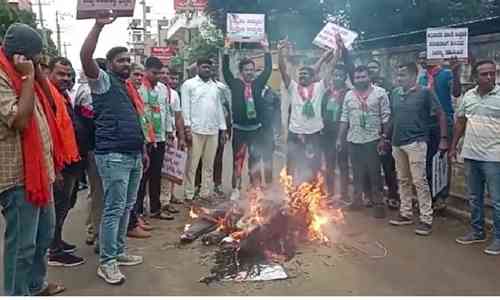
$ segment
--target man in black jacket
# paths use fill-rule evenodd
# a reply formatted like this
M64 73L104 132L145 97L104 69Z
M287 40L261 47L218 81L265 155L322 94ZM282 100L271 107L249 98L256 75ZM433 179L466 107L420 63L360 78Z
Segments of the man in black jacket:
M240 78L235 78L230 69L230 64L229 49L232 43L226 39L223 63L223 76L231 91L232 97L233 137L232 141L233 151L233 168L232 185L233 191L231 196L231 200L235 201L240 198L242 171L247 150L249 154L249 159L250 181L253 186L259 186L261 183L260 168L259 163L261 159L261 153L259 139L259 135L262 125L261 115L263 102L262 97L262 92L271 75L272 69L272 57L269 48L269 44L266 38L260 43L265 51L265 65L264 70L259 76L255 77L255 61L248 59L240 60L239 67Z

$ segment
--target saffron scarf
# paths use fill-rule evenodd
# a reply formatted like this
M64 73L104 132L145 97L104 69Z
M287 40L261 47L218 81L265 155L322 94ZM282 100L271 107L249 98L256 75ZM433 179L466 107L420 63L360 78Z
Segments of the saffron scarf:
M242 76L241 78L242 83L243 81L244 87L244 95L246 110L247 118L250 119L255 119L257 116L255 104L253 95L252 86L252 82L247 82Z
M40 135L39 129L35 115L33 114L22 132L22 144L24 171L24 180L26 195L26 200L36 206L41 207L45 206L51 198L50 191L49 174L44 157L43 141ZM60 128L57 124L55 114L48 97L43 90L40 82L35 82L34 86L36 99L40 104L42 108L48 125L53 147L52 152L55 172L59 172L64 167L65 159L65 148L62 140L64 135L61 132ZM22 85L22 81L21 77L16 70L5 54L3 47L0 51L0 67L7 75L11 81L16 94L20 96ZM54 100L55 110L61 109ZM63 126L69 125L61 121Z
M52 97L57 108L55 114L56 124L60 131L62 136L62 140L64 148L63 155L64 153L64 161L66 165L78 162L80 159L77 142L75 134L75 130L70 117L66 109L67 105L65 104L70 101L57 90L57 89L49 80L49 85ZM72 105L69 102L68 105Z
M139 93L130 80L126 80L126 87L129 98L130 98L139 117L140 123L144 132L145 138L148 143L154 143L156 140L154 129L150 119L148 119L145 113L144 102Z
M299 85L298 86L298 93L304 103L302 114L308 119L314 118L315 116L314 105L313 107L312 100L314 91L315 83L311 83L310 85L306 87Z
M360 127L364 129L365 128L366 128L368 109L368 102L367 102L370 95L373 91L373 86L371 86L365 91L361 92L357 90L353 90L353 92L356 97L356 98L360 104L361 110L360 123Z

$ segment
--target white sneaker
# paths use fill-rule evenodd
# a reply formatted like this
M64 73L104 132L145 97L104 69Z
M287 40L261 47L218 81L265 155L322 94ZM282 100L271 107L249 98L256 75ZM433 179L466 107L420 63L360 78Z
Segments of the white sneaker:
M240 193L239 189L233 189L232 193L231 194L230 200L233 201L239 201L240 199Z
M117 263L110 263L112 264L103 265L99 265L99 266L97 270L97 275L109 284L114 285L118 285L124 283L126 278L120 271Z
M117 262L119 266L133 266L138 265L143 263L143 257L134 255L122 254L117 257Z

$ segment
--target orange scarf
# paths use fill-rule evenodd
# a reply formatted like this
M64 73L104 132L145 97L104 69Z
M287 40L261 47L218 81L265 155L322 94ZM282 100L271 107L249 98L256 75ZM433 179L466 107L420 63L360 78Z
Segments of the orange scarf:
M152 125L148 120L145 115L144 102L137 90L129 79L126 83L127 92L130 99L131 99L136 111L139 116L140 122L144 132L146 141L149 143L154 143L156 140L154 129Z
M63 139L64 153L64 162L68 165L80 161L80 158L76 139L75 132L71 119L67 111L65 102L68 101L57 89L51 82L49 85L54 102L57 108L55 113L55 117L57 126L60 130Z
M22 133L22 145L24 169L24 178L26 194L26 200L36 206L41 207L45 206L51 198L48 171L44 158L44 151L37 121L33 114ZM56 118L48 98L53 95L46 95L39 82L35 82L34 86L36 99L41 104L49 129L53 147L52 152L55 171L59 172L64 166L66 156L63 141L64 136L56 122ZM21 77L16 70L5 54L3 48L0 51L0 67L7 75L11 81L17 96L21 95L22 81ZM56 112L61 109L55 101L54 103ZM61 121L63 127L70 125Z

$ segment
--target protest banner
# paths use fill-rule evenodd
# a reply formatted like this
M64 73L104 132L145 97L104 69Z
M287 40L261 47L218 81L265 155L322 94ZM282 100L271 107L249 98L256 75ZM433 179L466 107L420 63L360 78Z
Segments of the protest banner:
M204 10L208 5L208 0L174 0L174 8L176 12L180 12L188 10Z
M427 59L432 60L438 60L454 58L463 60L468 58L468 28L427 28Z
M168 146L167 147L164 158L164 162L162 172L162 174L166 176L167 179L179 185L183 183L187 157L187 153L183 151L179 150L176 147Z
M447 153L441 153L440 151L433 157L432 170L432 197L436 197L448 184L448 164Z
M151 50L151 56L157 57L164 65L168 65L173 57L176 55L176 49L173 47L152 47Z
M117 17L132 17L134 13L135 4L136 0L78 0L77 5L77 19L90 19L98 17L104 14L108 14Z
M234 42L258 42L262 41L265 37L265 14L247 14L227 13L227 38Z
M325 26L316 37L313 41L313 44L321 48L329 50L330 49L337 49L336 42L336 37L337 33L340 33L346 47L351 49L353 42L359 37L358 33L352 31L340 26L330 22L325 25Z

